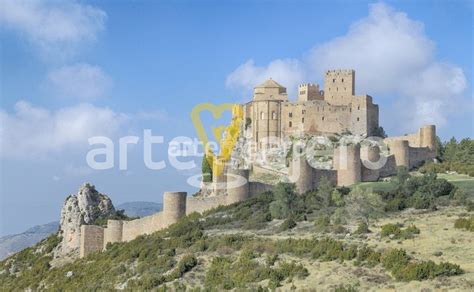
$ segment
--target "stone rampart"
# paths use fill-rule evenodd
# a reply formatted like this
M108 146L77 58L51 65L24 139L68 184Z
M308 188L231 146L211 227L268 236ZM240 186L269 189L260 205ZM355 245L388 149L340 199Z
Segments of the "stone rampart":
M84 257L94 252L102 250L104 242L104 228L99 226L91 225L81 225L80 247L79 252L80 257Z

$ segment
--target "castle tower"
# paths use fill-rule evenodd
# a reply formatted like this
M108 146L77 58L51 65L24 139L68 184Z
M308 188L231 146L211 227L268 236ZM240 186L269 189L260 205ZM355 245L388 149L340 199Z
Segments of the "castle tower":
M100 226L92 225L81 225L80 228L81 233L80 238L80 245L79 254L80 258L85 257L94 252L101 251L103 249L104 239L104 228Z
M268 148L277 143L280 143L281 135L281 103L288 101L287 91L286 88L271 79L270 79L255 87L251 111L251 122L254 142L257 144L257 149Z
M329 104L336 105L347 105L351 103L352 98L355 94L355 70L328 70L325 75L324 84L324 98Z
M432 150L436 150L436 130L435 125L429 125L422 127L420 130L420 147L427 147L431 149Z
M298 90L298 102L302 102L314 100L323 100L323 96L321 92L318 84L300 84Z
M163 218L165 222L169 225L176 223L178 220L186 214L186 202L187 192L165 192L163 198Z
M291 160L289 169L290 179L291 182L295 183L297 192L301 194L314 189L313 182L313 168L308 162L304 154L298 153L294 153L293 159Z
M354 145L341 146L334 150L333 165L334 168L337 169L337 182L338 186L348 186L361 181L361 171L360 148L360 144Z
M107 226L104 230L104 249L105 249L108 243L120 242L122 241L123 227L123 221L121 220L108 220L107 222Z
M235 169L229 168L227 171L227 191L226 204L230 204L246 200L249 196L249 169Z
M409 142L406 140L392 140L394 141L390 141L389 145L390 149L390 153L393 154L395 158L396 166L404 166L408 168L410 167L409 160Z
M380 168L375 164L380 161L381 156L380 155L380 148L377 146L373 146L369 145L361 148L362 172L362 181L377 181L380 176Z
M223 158L216 157L213 161L213 165L212 169L213 175L213 187L215 194L219 194L223 191L225 190L226 178L226 163Z

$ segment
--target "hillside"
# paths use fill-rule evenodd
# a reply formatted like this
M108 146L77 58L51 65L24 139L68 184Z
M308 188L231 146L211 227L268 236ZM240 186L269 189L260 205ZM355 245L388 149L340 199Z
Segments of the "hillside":
M59 222L57 221L35 226L21 233L0 237L0 261L11 255L23 249L34 245L48 236L57 233L59 226ZM162 204L159 203L140 201L128 202L117 205L117 210L124 210L124 214L130 217L142 217L151 215L162 210Z
M269 288L300 289L317 287L326 290L350 291L363 290L401 290L429 288L471 290L474 286L474 251L472 247L474 233L460 227L458 219L467 220L473 215L473 193L465 192L474 189L474 179L464 176L447 177L453 184L430 173L423 175L401 171L391 181L337 189L323 182L317 191L297 195L292 184L279 184L273 192L267 192L243 202L209 211L202 215L192 214L166 229L148 236L141 236L131 242L110 244L107 250L56 268L50 268L51 252L60 239L52 236L33 247L25 250L0 263L0 290L31 288L36 289L149 289L162 287L223 289L244 288ZM382 185L383 191L370 191Z
M57 232L59 227L59 222L56 221L41 225L37 225L28 229L24 232L18 234L8 235L0 237L0 260L1 260L25 248L32 246L48 236Z

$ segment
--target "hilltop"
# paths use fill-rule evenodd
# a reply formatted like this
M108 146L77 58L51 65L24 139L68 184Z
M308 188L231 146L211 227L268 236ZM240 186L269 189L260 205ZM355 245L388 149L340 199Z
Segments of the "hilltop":
M225 289L240 288L269 288L299 289L319 287L323 289L346 291L373 289L407 289L438 288L469 290L474 286L474 254L472 248L474 233L459 226L459 219L468 220L473 215L474 179L463 175L442 175L409 173L401 169L397 176L386 182L364 183L348 188L334 188L324 182L317 190L298 195L292 184L279 183L272 192L265 192L246 201L213 209L202 214L190 214L164 230L128 242L109 244L107 250L51 269L52 252L61 239L56 234L39 243L1 262L0 275L1 289L156 289L165 287Z

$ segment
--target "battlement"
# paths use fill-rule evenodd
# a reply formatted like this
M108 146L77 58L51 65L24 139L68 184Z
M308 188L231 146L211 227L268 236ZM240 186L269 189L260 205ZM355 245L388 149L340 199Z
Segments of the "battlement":
M326 71L324 80L325 100L329 103L335 105L347 105L351 103L352 98L355 94L355 70L345 69L343 70L330 70Z
M300 84L298 90L298 100L299 102L303 102L313 100L323 100L323 92L319 89L319 84L306 83L304 84Z
M108 220L106 228L93 225L82 225L80 239L80 257L84 257L94 252L100 251L106 248L109 243L128 241L132 240L141 235L149 234L163 229L175 223L184 216L193 212L203 212L221 205L227 205L242 201L263 191L269 190L272 186L259 183L249 182L249 170L241 169L234 169L225 167L225 171L223 176L225 189L219 192L216 196L204 198L188 197L186 192L165 192L163 196L163 211L141 218L129 221L115 220ZM221 179L218 183L222 183Z

